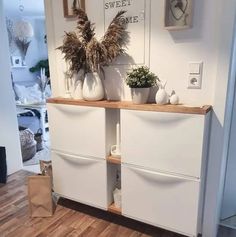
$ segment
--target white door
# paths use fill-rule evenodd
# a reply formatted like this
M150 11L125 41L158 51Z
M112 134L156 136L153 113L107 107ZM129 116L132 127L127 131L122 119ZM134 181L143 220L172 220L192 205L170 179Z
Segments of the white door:
M53 178L54 188L55 192L65 197L76 201L103 209L107 209L107 182L106 161L86 158L52 151Z
M51 142L52 149L83 156L90 156L105 159L106 154L105 141L105 108L98 108L78 106L68 105L62 105L48 104L48 112Z
M122 214L128 217L135 219L157 226L190 236L197 236L198 220L198 206L200 182L197 180L180 177L163 173L154 172L138 168L125 165L122 165Z
M204 130L205 116L201 115L182 114L172 113L121 110L121 143L122 161L125 163L149 168L157 170L171 172L196 177L200 177L201 173L202 153Z

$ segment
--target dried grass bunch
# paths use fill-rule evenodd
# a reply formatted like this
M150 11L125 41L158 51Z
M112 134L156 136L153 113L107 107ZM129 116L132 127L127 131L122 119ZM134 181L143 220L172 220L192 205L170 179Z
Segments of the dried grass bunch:
M86 73L91 72L100 72L103 66L105 66L112 62L115 58L126 51L124 49L128 41L128 33L126 30L126 26L122 20L121 20L125 12L126 11L119 11L110 24L103 38L99 41L95 38L94 25L89 20L86 13L81 9L77 9L74 4L73 9L74 13L78 16L77 27L76 31L66 33L64 37L63 45L58 48L64 54L64 58L69 65L68 75L71 77L82 70Z
M19 50L21 54L23 59L25 59L29 46L31 42L32 41L28 41L28 39L23 39L15 38L15 43Z
M31 42L30 37L31 39L34 35L34 31L32 26L30 22L22 20L18 21L14 24L14 39L15 43L19 50L24 60L27 53L27 51Z

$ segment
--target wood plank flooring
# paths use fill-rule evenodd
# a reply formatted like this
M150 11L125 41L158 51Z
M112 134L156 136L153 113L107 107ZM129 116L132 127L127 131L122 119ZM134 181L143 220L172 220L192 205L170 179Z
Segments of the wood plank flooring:
M110 213L93 208L64 199L60 199L53 217L47 218L30 218L28 210L27 187L27 176L32 174L26 171L25 171L21 171L8 177L8 183L5 185L0 185L0 237L81 237L147 237L151 236L160 237L183 237L183 236L157 228L126 218Z

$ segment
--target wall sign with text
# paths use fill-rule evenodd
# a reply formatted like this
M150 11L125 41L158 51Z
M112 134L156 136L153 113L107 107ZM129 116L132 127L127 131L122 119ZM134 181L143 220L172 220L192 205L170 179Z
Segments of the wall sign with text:
M111 21L117 13L118 11L123 10L127 11L123 19L128 25L127 32L128 30L130 38L128 46L126 51L129 57L123 56L119 57L114 64L144 64L149 65L149 51L150 17L150 0L104 0L104 25L106 30L109 25Z

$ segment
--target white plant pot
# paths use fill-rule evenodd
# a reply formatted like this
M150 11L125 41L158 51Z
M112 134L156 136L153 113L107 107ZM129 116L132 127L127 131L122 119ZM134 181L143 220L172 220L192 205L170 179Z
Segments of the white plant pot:
M149 95L150 88L131 88L131 90L132 100L134 104L143 104L147 103L147 102Z
M95 101L102 100L104 97L104 88L101 80L98 74L99 73L87 73L84 80L82 94L83 92L83 99L86 100L91 101Z

